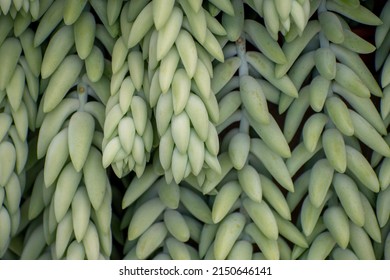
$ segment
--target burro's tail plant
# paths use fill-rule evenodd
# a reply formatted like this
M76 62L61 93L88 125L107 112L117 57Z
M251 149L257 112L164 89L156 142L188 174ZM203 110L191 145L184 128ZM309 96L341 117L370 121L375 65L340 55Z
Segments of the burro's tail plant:
M327 0L86 0L9 0L0 2L0 259L198 259L239 260L390 259L390 137L388 132L390 118L390 1Z

